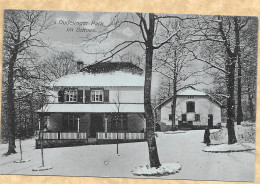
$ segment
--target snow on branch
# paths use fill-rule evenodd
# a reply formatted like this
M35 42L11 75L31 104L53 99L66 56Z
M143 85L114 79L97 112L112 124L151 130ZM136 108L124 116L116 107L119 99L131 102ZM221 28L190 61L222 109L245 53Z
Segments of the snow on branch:
M104 55L105 57L109 52L110 54L110 56L106 57L103 59L99 61L94 62L97 63L105 61L109 59L111 59L118 53L132 45L136 43L137 43L141 44L145 42L143 42L136 40L132 41L126 41L122 42L114 47L114 48L106 52ZM85 53L90 54L98 54L96 53L88 53L84 51ZM124 45L126 46L123 46ZM122 46L124 47L121 47Z
M177 35L180 30L180 27L178 23L177 27L177 31L175 32L168 38L164 41L158 45L157 46L153 46L154 49L158 49L159 48L167 43L169 43L169 42L173 37Z
M191 52L194 58L195 59L201 61L210 65L211 67L221 71L227 74L229 73L229 72L222 68L215 65L208 61L197 57L194 52L187 48L185 49L189 50L190 54Z

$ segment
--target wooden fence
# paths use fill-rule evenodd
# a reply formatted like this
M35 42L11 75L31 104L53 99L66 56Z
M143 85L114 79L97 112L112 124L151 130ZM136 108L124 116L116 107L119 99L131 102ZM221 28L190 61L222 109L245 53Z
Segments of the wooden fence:
M74 132L42 132L44 133L40 133L40 139L42 135L43 137L43 139L55 139L53 140L58 139L56 140L63 139L87 139L87 133L83 132L78 132L80 133Z
M110 140L119 139L124 140L122 139L131 140L141 140L145 139L145 134L143 133L124 133L108 132L107 133L101 132L97 132L97 139L100 140L104 140L108 139ZM118 139L117 137L118 135Z

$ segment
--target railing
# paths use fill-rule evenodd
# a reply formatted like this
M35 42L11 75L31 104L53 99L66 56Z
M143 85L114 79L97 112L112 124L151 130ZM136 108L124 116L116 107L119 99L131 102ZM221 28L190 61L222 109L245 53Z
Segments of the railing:
M40 138L43 137L43 139L58 139L59 137L58 132L45 132L47 133L43 132L45 133L40 133Z
M109 140L113 139L117 139L117 135L119 140L120 139L135 140L140 140L145 139L145 134L143 133L123 133L107 132L108 133L102 132L97 132L97 139L111 139Z
M56 140L63 139L87 139L87 133L83 132L78 132L80 133L74 132L42 132L44 133L40 133L40 139L42 135L43 137L43 139L58 139Z

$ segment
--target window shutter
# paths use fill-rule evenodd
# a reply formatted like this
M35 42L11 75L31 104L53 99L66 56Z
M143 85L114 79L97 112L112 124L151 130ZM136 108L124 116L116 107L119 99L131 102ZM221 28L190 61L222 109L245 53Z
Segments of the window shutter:
M58 102L64 102L64 90L59 90L58 93Z
M78 102L83 103L83 90L78 90Z
M104 102L109 102L109 90L104 90Z
M85 103L90 103L90 90L86 90L85 93Z

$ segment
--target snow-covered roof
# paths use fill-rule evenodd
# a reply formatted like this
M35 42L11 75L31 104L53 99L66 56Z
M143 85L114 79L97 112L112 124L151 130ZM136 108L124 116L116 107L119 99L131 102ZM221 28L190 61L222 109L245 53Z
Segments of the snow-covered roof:
M196 90L191 88L187 88L189 89L182 90L177 93L178 96L183 96L181 95L187 96L185 95L190 96L192 95L197 96L203 96L207 95L207 94L201 91Z
M135 74L127 72L121 71L114 71L116 72L106 73L95 73L81 72L74 74L67 75L55 80L52 82L52 86L64 87L81 86L94 86L92 87L99 86L144 86L144 75Z
M202 96L200 97L204 96L208 98L213 102L220 106L222 106L222 104L212 97L206 93L201 91L199 91L191 87L192 88L187 88L177 92L177 97L180 96L178 97L183 96ZM165 100L160 104L155 107L155 109L156 109L164 105L169 102L172 98L171 96L170 98L169 98Z
M36 111L38 112L42 112L47 113L45 112L54 113L52 112L61 113L105 113L118 112L118 110L116 104L48 104L44 106L40 109ZM120 104L119 112L128 113L144 113L144 104Z

